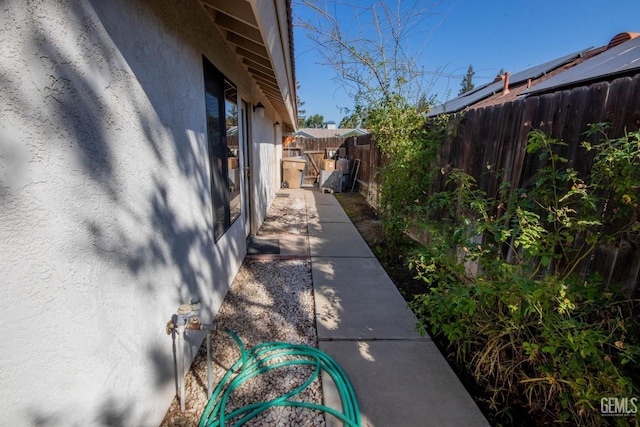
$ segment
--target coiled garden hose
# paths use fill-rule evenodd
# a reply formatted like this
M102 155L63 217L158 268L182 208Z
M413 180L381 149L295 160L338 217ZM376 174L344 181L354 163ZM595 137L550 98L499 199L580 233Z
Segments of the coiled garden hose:
M346 375L340 366L327 354L316 348L304 345L280 342L269 342L258 345L247 352L242 342L232 330L227 331L239 346L241 351L241 356L227 372L215 389L204 411L199 424L200 427L224 427L226 421L242 416L234 425L240 426L267 409L279 406L301 407L326 412L341 420L345 426L360 427L361 423L360 413L354 391ZM307 365L315 367L313 374L301 385L293 390L272 400L254 403L226 414L226 407L230 394L244 382L256 376L271 370L294 365ZM343 413L327 406L306 402L294 401L290 399L308 387L320 374L323 369L330 375L336 386L341 398L343 409ZM282 357L295 359L268 364L271 360Z

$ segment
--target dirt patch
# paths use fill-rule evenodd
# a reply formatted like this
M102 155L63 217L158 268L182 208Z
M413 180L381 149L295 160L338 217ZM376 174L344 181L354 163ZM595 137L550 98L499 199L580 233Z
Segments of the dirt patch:
M354 193L338 193L335 196L346 213L370 247L379 244L383 239L383 228L382 223L379 219L376 211L365 199L362 195Z

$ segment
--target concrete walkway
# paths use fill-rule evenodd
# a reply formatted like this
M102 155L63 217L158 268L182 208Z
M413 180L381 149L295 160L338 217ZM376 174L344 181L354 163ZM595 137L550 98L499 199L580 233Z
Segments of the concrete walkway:
M308 253L311 258L317 329L320 349L330 355L342 366L354 387L362 415L363 425L383 427L394 426L408 427L413 426L489 426L487 421L430 338L420 336L415 329L417 320L398 291L334 196L314 189L284 190L294 197L304 197L306 201L308 225ZM326 404L341 411L339 396L329 376L323 378L323 391ZM327 425L334 427L343 424L327 414Z

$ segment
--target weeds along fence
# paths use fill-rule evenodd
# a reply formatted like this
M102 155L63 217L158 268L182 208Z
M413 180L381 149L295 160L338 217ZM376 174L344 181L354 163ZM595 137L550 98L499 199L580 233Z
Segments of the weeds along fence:
M591 123L606 122L610 123L609 138L623 137L625 131L634 132L640 128L640 75L636 75L543 95L530 97L453 115L450 121L450 135L442 145L437 159L436 170L454 168L461 169L475 178L479 188L490 197L498 197L500 185L507 180L513 188L527 188L535 179L537 170L545 165L538 155L527 155L526 148L529 132L539 129L549 136L565 143L558 154L568 159L567 166L577 170L582 177L587 177L594 157L582 149L581 142L589 140L583 135ZM599 247L592 258L584 262L582 273L586 275L598 272L607 283L621 283L628 294L640 293L640 241L632 236L622 236L619 240ZM360 191L375 206L378 195L378 169L383 161L373 140L368 136L345 141L349 159L361 158L363 166L358 178ZM437 174L429 192L444 191L447 177L443 174ZM589 142L596 143L598 138L592 138Z

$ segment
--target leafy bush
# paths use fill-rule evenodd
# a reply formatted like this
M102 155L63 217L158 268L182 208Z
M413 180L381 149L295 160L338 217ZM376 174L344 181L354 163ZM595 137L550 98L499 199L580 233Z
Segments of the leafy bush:
M637 366L640 356L638 304L613 285L605 286L596 273L586 277L578 273L599 245L615 241L623 234L639 236L640 230L637 213L640 200L640 132L609 140L602 125L596 125L588 133L604 136L598 144L582 144L595 157L590 175L582 179L558 153L563 143L536 131L531 133L527 150L545 163L529 188L513 190L503 183L498 200L491 200L476 186L474 178L457 169L449 172L449 190L432 195L425 205L423 218L437 216L437 221L425 220L424 227L429 236L430 245L417 251L412 265L418 277L429 285L429 292L418 297L410 304L420 320L420 329L445 337L458 365L467 367L480 386L487 390L490 408L508 417L510 406L525 406L536 420L577 425L601 425L609 421L625 423L631 418L603 418L600 412L600 399L612 397L639 397L640 377Z
M386 235L390 240L390 246L394 246L402 236L412 215L412 207L424 198L429 187L431 174L431 166L435 158L446 128L446 118L436 126L426 126L427 120L425 113L426 106L412 106L403 97L396 96L369 108L367 118L367 125L373 133L377 144L385 160L380 173L380 192L379 209L385 228Z

